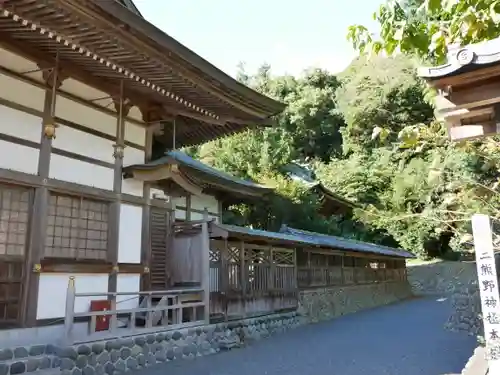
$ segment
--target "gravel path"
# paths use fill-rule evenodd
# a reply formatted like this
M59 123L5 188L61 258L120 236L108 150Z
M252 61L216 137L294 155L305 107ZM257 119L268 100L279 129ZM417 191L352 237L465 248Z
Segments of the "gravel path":
M449 314L450 307L448 301L427 298L409 301L347 316L327 322L302 327L255 343L249 347L187 361L175 361L139 371L141 375L308 375L437 375L459 374L475 348L475 338L461 334L444 331L443 326Z

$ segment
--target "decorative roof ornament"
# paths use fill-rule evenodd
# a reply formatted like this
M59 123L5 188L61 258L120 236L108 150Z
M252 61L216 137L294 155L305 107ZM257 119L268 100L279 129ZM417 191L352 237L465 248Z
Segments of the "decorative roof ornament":
M466 69L468 71L480 69L495 63L500 63L500 38L496 38L491 40L479 43L462 46L455 44L449 46L448 51L447 62L439 66L429 67L421 67L418 71L419 76L429 81L438 80L442 78L461 74Z
M461 66L464 66L470 64L474 60L475 54L474 52L466 48L463 48L458 51L456 55L456 59Z

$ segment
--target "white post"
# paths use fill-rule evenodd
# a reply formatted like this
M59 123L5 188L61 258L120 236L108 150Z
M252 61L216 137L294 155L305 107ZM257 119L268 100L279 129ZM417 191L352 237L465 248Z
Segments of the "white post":
M65 329L65 333L64 340L65 344L70 345L72 344L72 333L74 321L74 312L76 287L75 286L75 276L70 276L69 278L66 296L65 318L64 325Z
M486 215L477 214L472 216L472 226L475 250L477 270L480 292L481 304L487 353L487 357L489 364L489 373L494 374L500 374L500 303L497 273L493 248L493 239L490 218Z

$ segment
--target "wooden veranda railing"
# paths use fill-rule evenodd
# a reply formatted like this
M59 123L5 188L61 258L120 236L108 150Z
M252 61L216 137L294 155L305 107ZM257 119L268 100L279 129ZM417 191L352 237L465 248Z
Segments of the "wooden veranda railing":
M216 240L212 240L210 255L210 313L216 315L221 315L225 318L258 315L285 309L297 307L297 280L295 250L238 242L231 242Z
M74 278L71 277L68 284L66 300L66 308L64 324L65 327L63 341L66 345L71 345L80 340L90 341L141 334L169 329L176 329L201 325L209 322L206 305L207 301L204 297L204 290L200 288L188 288L159 291L124 292L102 293L78 293L75 284ZM108 311L93 311L75 312L75 304L78 298L94 298L109 299L111 307ZM81 332L75 332L75 320L79 318L86 318L90 320L89 328L83 336ZM137 301L137 307L131 308L119 308L119 297ZM103 331L97 331L97 319L104 319L108 321L110 327Z

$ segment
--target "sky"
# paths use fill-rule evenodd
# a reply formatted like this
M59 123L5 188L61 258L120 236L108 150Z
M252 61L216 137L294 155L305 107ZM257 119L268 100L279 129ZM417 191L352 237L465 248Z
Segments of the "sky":
M384 0L239 0L133 0L136 5L147 20L234 78L238 70L238 64L243 61L247 73L253 73L264 63L270 64L274 75L297 74L310 67L319 67L335 73L344 69L356 55L346 38L348 25L363 24L371 30L376 28L371 16Z

